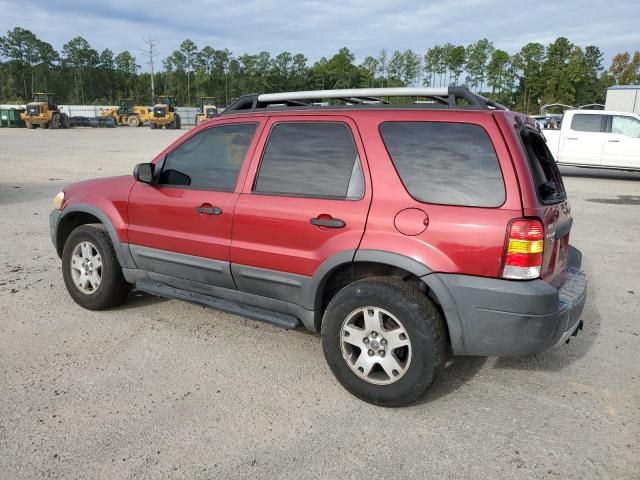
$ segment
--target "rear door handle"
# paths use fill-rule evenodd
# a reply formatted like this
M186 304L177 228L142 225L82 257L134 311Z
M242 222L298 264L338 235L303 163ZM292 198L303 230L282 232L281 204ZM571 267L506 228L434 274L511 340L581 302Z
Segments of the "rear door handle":
M608 142L615 143L619 143L620 141L621 140L613 139L609 139Z
M566 137L567 140L576 140L579 138L577 137Z
M324 227L329 228L344 228L346 224L343 220L335 218L316 218L310 218L310 223L316 226Z
M216 207L198 207L194 210L201 214L208 215L219 215L223 212L220 208Z

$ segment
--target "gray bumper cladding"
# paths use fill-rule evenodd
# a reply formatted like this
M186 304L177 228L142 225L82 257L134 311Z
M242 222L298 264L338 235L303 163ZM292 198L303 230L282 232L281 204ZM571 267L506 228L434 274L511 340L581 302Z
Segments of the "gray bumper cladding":
M455 303L460 323L461 342L453 345L455 355L519 356L537 353L564 342L578 328L587 293L587 279L581 271L570 269L562 286L557 289L541 280L523 281L514 281L457 275L437 274L447 287Z
M49 218L50 236L53 244L57 251L57 232L58 222L62 212L59 210L55 209L50 212Z

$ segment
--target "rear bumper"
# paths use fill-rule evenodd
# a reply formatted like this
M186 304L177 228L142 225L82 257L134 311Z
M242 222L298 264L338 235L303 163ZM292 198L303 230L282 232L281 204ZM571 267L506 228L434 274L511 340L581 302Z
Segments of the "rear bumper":
M520 356L541 352L566 341L581 326L580 319L586 300L587 292L587 280L576 264L569 268L566 280L560 288L556 288L541 280L525 281L515 281L458 275L438 274L455 304L458 325L450 331L454 353L463 355ZM573 248L573 259L580 259L580 253ZM450 320L449 314L453 309L445 309L448 324Z

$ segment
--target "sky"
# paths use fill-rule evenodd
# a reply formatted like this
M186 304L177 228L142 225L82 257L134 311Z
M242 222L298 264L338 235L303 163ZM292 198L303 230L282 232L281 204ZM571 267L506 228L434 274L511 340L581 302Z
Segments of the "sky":
M237 55L267 50L274 55L282 51L302 53L312 62L324 56L329 57L346 45L360 62L368 55L376 56L384 47L387 51L411 49L422 53L431 46L444 43L467 44L486 37L497 47L515 53L528 42L540 42L546 45L561 35L580 46L595 45L604 51L606 68L617 52L640 50L640 0L542 0L534 1L464 0L431 2L427 0L297 0L237 0L233 1L155 0L0 0L0 30L2 34L17 26L29 29L60 51L65 42L78 35L83 36L98 52L108 47L116 53L127 49L138 57L138 63L143 64L143 57L139 49L144 48L143 38L151 37L157 41L161 59L170 54L186 38L193 40L200 49L207 45L217 49L227 48Z

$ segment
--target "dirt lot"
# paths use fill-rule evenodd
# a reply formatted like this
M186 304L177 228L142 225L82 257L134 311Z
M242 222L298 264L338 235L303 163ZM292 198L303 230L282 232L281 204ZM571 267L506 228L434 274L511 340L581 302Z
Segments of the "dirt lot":
M121 309L95 313L79 308L67 294L61 278L60 263L49 240L48 221L52 197L67 183L91 177L130 173L135 163L150 159L181 132L120 128L105 130L78 129L53 131L0 129L0 479L65 478L115 479L120 478L447 478L496 479L500 478L639 479L640 469L640 175L576 173L565 177L575 219L571 242L585 253L583 266L590 280L590 294L584 314L585 330L569 344L532 358L453 358L428 397L417 406L394 410L377 408L356 400L337 384L324 361L318 337L302 331L286 331L189 304L136 294Z

